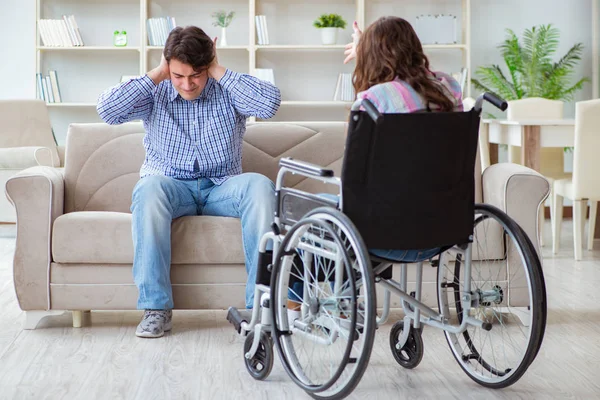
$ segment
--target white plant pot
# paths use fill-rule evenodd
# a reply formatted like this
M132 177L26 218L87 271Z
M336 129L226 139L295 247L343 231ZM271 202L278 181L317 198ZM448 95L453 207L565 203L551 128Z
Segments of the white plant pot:
M226 29L227 28L223 27L221 29L221 33L220 46L223 47L227 46Z
M325 45L332 45L336 44L337 40L337 34L338 28L333 28L329 27L327 28L321 28L320 27L322 44Z

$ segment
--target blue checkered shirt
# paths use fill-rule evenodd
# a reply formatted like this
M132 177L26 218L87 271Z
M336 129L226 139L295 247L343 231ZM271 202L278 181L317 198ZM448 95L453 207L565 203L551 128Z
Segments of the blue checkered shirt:
M242 146L247 117L253 116L263 119L273 118L281 102L280 90L273 85L249 75L228 70L219 82L210 77L200 96L192 101L185 100L178 93L169 79L156 85L147 75L126 82L109 89L100 95L97 106L98 115L107 123L112 125L142 119L146 132L143 141L146 153L145 159L140 171L140 176L161 175L182 179L210 178L216 185L224 182L227 178L241 173Z

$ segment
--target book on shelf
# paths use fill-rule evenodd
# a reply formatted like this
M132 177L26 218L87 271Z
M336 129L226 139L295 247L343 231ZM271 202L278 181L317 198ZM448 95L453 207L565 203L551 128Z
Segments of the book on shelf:
M38 20L38 29L41 40L44 46L51 47L65 47L84 46L80 31L75 19L74 15L63 15L61 19L42 19Z
M339 73L336 86L334 93L333 100L336 101L340 101L351 102L355 100L355 96L354 89L352 82L352 73Z
M275 81L274 76L273 69L268 69L256 68L255 71L254 76L262 80L267 81L275 85Z
M466 67L462 67L460 72L456 72L451 74L451 75L459 84L461 89L461 93L465 93L466 84L467 82L468 70Z
M49 70L48 75L44 76L40 73L36 73L37 98L44 100L48 103L62 103L62 98L56 70Z
M165 17L148 18L146 22L148 41L151 46L164 46L171 30L177 26L174 17L167 16Z
M259 45L269 45L269 38L267 24L265 15L256 15L255 18L256 29L257 37L257 41Z

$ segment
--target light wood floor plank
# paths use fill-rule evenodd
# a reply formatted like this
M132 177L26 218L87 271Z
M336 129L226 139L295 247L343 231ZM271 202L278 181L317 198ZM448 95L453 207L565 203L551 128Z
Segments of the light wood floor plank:
M239 337L226 320L224 311L175 311L173 331L160 339L139 339L133 334L142 312L91 312L81 329L72 329L70 313L43 320L36 331L21 330L25 315L18 307L14 293L11 268L15 234L5 227L0 227L0 383L0 399L192 399L305 399L310 398L288 378L276 353L274 369L265 382L254 381L246 371L243 360L243 338ZM522 379L510 388L494 391L475 384L462 371L452 356L442 332L428 327L424 331L425 354L422 363L415 370L405 370L395 363L390 353L388 336L392 323L402 315L395 311L390 322L378 330L369 366L360 384L349 399L427 398L509 399L552 398L600 398L600 290L600 247L592 252L584 251L584 259L576 264L573 260L570 221L564 221L561 253L552 257L550 247L543 249L549 309L547 331L539 355ZM548 222L545 227L548 235L550 227Z

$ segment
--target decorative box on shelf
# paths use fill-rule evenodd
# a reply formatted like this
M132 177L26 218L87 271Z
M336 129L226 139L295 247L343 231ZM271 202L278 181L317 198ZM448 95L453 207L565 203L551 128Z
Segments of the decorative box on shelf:
M448 15L440 14L438 15L420 15L416 17L415 30L420 39L423 44L457 44L457 18L453 15Z

